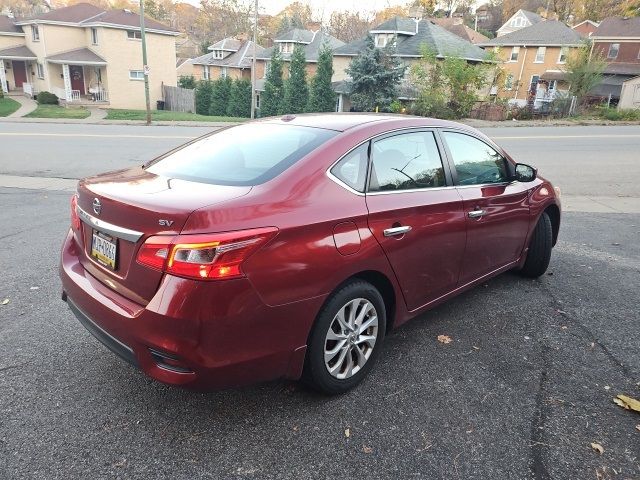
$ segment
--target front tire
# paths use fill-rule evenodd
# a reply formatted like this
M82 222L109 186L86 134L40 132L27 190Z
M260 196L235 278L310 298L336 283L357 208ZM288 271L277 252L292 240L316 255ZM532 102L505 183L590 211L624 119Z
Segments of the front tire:
M553 234L551 222L549 215L545 212L543 212L536 226L531 239L525 263L519 273L524 276L532 278L537 278L545 273L549 264L551 255L553 240Z
M303 375L303 382L322 393L334 395L346 392L360 383L372 368L380 352L386 329L386 317L384 301L378 290L366 281L356 280L343 286L333 294L318 315L310 337Z

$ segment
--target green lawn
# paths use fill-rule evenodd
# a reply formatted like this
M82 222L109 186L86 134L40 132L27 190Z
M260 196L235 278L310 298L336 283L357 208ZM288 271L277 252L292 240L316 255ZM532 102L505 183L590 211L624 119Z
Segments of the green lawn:
M10 98L4 97L6 98L0 98L0 117L5 117L13 113L20 108L20 104L14 100Z
M152 110L151 113L153 121L188 121L211 122L242 122L248 120L245 118L210 116L180 112ZM146 110L109 109L106 119L111 120L146 120Z
M83 119L89 117L90 113L86 108L67 108L56 105L39 105L36 110L26 115L25 117L34 118L55 118L78 119Z

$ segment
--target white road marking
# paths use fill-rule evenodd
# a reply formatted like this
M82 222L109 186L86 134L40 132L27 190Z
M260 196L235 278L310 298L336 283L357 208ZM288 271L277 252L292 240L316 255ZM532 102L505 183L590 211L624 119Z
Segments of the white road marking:
M547 135L525 136L488 136L495 140L501 140L542 139L572 139L595 138L640 138L640 134L617 134L619 135L602 134L598 135L594 134L595 135Z
M200 135L188 136L166 135L135 135L125 134L121 135L115 134L82 134L60 133L54 133L18 132L14 133L8 132L0 132L0 136L34 136L57 137L89 137L102 138L100 137L109 138L139 138L162 139L192 139Z

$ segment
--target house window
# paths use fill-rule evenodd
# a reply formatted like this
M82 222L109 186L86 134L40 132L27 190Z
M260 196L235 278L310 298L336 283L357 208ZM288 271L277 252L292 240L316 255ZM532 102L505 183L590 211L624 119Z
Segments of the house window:
M292 53L293 49L293 43L281 43L280 45L280 49L281 53Z
M93 27L91 29L91 36L93 46L98 44L98 33L97 28Z
M510 61L513 62L517 62L520 49L520 47L514 46L512 49L510 57Z
M130 70L129 73L129 79L132 80L144 80L144 74L143 70Z
M568 47L561 47L559 56L558 61L558 63L562 64L566 62L567 55L568 51Z
M224 54L222 50L214 50L213 54L213 58L218 59L222 59L224 56Z
M141 31L127 30L127 38L130 39L141 39Z
M612 43L609 48L607 57L611 59L613 59L617 58L619 50L620 44L618 43Z
M550 92L556 90L557 85L557 81L556 80L552 80L548 82L548 89Z
M32 41L37 42L40 40L39 31L39 27L36 25L32 25L31 27L32 37Z
M546 47L538 47L535 59L535 63L543 63L544 61L546 51Z
M375 46L379 48L383 48L387 46L393 39L393 34L377 34L375 37Z
M505 89L508 90L512 90L513 88L513 82L514 78L513 74L509 74L506 76L505 83Z
M44 67L42 63L36 63L36 67L37 73L38 78L43 79L44 79Z
M228 75L228 68L226 67L222 67L221 70L221 76L222 78L226 78Z
M260 97L259 93L256 92L255 99L255 105L256 109L259 109L260 107Z
M526 26L525 25L525 20L523 17L519 16L515 18L510 22L511 27L517 28Z
M208 65L204 65L206 66L203 66L203 79L205 80L209 80L210 78L210 70Z

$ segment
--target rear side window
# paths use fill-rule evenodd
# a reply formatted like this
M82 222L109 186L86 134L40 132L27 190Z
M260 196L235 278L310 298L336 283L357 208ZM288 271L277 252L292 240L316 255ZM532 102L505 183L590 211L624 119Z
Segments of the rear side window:
M451 132L442 132L452 157L457 175L457 185L470 185L500 183L508 181L505 159L496 151L485 143L469 135Z
M433 132L413 132L396 135L375 142L372 151L372 164L369 187L370 192L429 188L445 186L445 177L441 159Z
M364 192L366 181L368 154L368 142L350 152L337 163L331 170L332 174L341 181L358 192Z
M289 125L256 123L242 125L223 130L184 147L160 159L149 166L148 171L155 174L173 178L220 185L249 186L258 185L274 178L303 157L337 134L338 132L322 129Z

